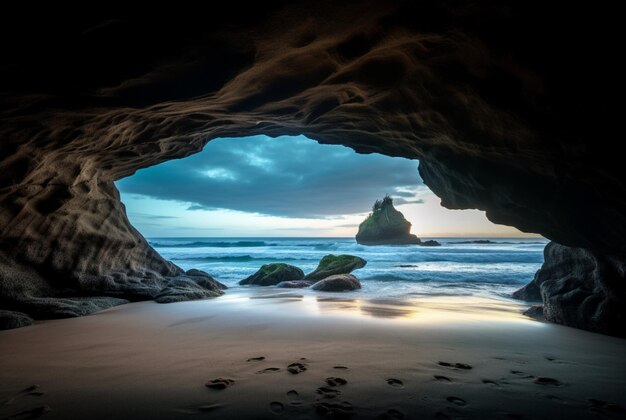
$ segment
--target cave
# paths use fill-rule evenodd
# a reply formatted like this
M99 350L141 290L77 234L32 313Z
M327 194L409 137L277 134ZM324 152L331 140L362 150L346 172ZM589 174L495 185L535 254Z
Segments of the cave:
M16 10L2 18L4 64L1 69L0 222L0 308L40 319L82 315L123 302L154 299L168 284L194 275L163 259L129 222L114 182L143 168L196 153L214 138L250 135L304 135L321 143L345 145L360 153L377 153L420 160L420 175L448 209L483 209L491 221L542 235L553 241L545 249L545 265L517 297L543 300L545 318L555 323L624 337L624 261L626 225L622 162L615 150L617 111L607 97L619 86L619 66L615 64L616 16L609 9L509 3L397 2L356 2L339 6L330 2L273 2L247 7L245 13L234 3L207 16L194 10L157 10L149 20L138 10L75 10L82 18L52 10L31 15L30 10ZM580 31L580 21L603 23L592 31ZM207 282L206 296L221 294L218 287Z

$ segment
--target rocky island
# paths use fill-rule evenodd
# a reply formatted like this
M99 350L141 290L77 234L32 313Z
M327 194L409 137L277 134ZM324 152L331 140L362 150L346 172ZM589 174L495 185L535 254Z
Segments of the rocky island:
M426 246L437 246L441 245L437 241L431 240L422 242L416 235L410 233L411 227L411 223L405 219L404 215L393 207L393 199L387 195L381 200L376 200L372 208L372 212L368 216L360 225L356 238L357 243L363 245L401 245L412 244Z

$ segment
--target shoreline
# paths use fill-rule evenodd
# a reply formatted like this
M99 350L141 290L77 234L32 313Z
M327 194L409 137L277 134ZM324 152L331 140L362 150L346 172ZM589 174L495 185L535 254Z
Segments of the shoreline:
M87 317L38 322L32 327L0 332L0 401L10 404L0 404L0 418L47 406L46 418L186 418L197 416L224 418L423 418L587 418L595 414L603 418L619 418L625 414L620 406L626 397L625 340L532 320L520 314L520 305L496 299L445 296L408 299L404 301L355 299L336 294L311 295L256 288L209 300L166 304L143 302L119 306ZM222 377L236 381L224 390L208 389L205 382ZM293 375L287 369L291 363L303 364L307 370ZM345 385L328 386L326 378L341 377L349 382ZM19 392L35 384L41 396ZM554 378L554 384L537 378ZM472 369L458 368L457 363Z

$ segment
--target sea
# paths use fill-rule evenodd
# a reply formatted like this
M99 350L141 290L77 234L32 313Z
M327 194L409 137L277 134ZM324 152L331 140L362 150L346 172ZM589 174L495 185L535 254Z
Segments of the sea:
M548 241L542 238L422 238L438 240L442 246L430 247L414 245L382 246L366 246L357 244L354 238L270 238L204 238L198 237L170 238L148 238L149 243L162 255L184 269L196 268L207 272L234 291L257 286L239 286L238 282L257 271L263 264L283 262L299 267L306 273L313 271L322 257L329 254L349 254L358 256L368 261L366 266L353 272L361 281L362 289L348 294L366 299L388 299L425 296L471 296L491 298L509 298L514 291L531 281L543 262L543 250ZM270 289L288 291L295 290L264 287Z

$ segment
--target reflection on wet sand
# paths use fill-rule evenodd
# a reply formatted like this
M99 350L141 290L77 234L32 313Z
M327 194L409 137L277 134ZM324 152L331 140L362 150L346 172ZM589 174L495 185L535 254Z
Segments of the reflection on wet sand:
M279 294L262 295L254 296L250 296L249 299L271 299L292 300L301 300L304 298L303 295L299 294L289 293L277 293Z
M367 300L338 298L323 296L317 296L315 300L319 314L355 316L362 316L391 319L403 319L424 322L479 321L510 322L535 322L521 314L526 307L515 302L485 298L462 296L410 297L403 299L377 299Z
M297 293L272 291L264 288L248 288L244 290L233 292L220 298L219 302L234 307L246 307L253 302L260 304L264 311L269 311L268 315L274 311L273 306L280 303L281 313L286 305L294 305L292 314L341 317L366 317L422 324L427 323L447 323L490 322L501 324L505 322L514 323L526 323L540 326L542 324L521 314L529 307L513 300L503 298L499 299L486 297L450 295L446 293L428 296L412 294L393 298L380 298L368 299L329 293L321 293L306 289L299 290Z

